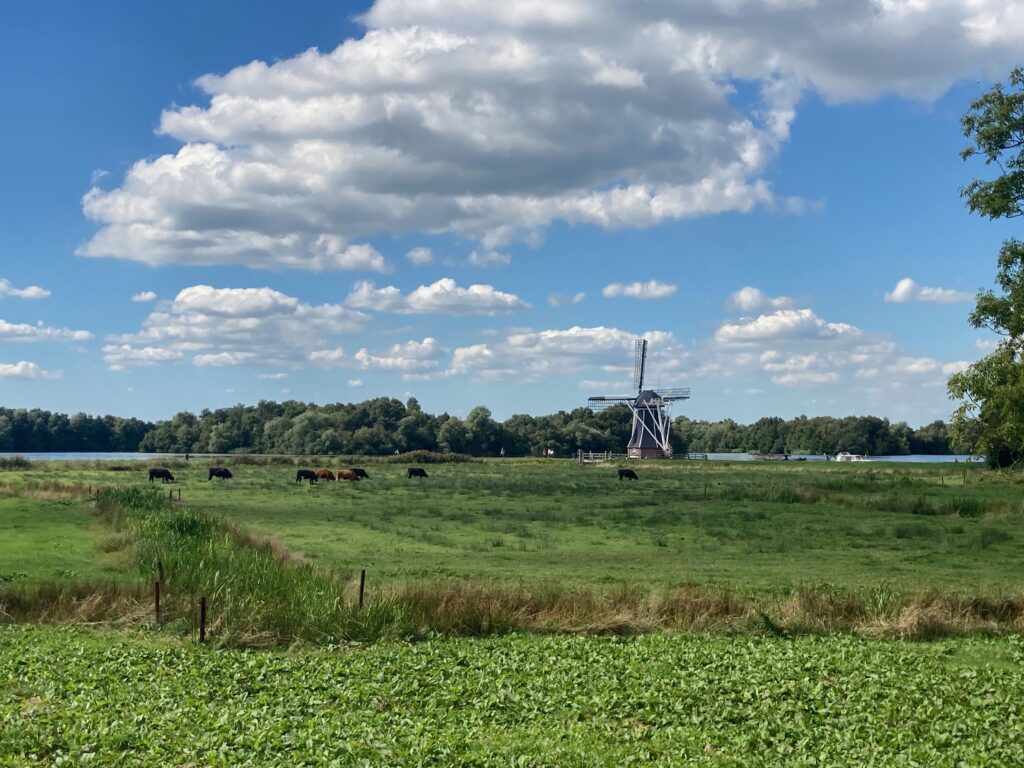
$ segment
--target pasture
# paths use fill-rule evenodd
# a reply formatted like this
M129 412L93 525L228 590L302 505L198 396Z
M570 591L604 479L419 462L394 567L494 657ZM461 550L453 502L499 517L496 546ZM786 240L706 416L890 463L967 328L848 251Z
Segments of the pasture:
M406 479L405 465L363 461L371 478L360 482L295 483L295 465L257 466L218 460L233 469L234 479L207 481L209 461L174 462L175 490L188 505L275 540L307 560L346 572L367 568L372 585L451 580L536 585L672 587L681 584L717 585L749 594L781 594L802 586L826 584L850 590L873 589L882 584L901 590L943 590L995 596L1015 591L1020 583L1018 548L1024 539L1024 504L1018 477L957 465L694 462L648 463L637 466L640 481L618 482L615 465L580 465L567 461L500 461L428 465L428 480ZM71 465L0 473L0 491L31 493L58 486L148 485L145 465L122 466L118 472L99 465ZM53 534L45 511L35 522L36 537L23 529L20 536L43 542ZM85 513L61 508L83 538L90 524ZM79 555L91 545L83 539L76 544ZM339 467L319 460L306 465Z

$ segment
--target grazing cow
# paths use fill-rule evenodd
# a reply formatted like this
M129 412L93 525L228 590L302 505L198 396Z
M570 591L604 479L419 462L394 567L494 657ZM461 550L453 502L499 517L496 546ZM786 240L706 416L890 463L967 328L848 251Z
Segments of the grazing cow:
M174 483L174 477L167 468L149 468L149 481L153 482L155 478L160 478L162 483Z
M407 471L407 479L416 478L427 478L428 476L426 472L423 468L417 467L410 467Z
M359 475L353 470L337 470L337 480L340 481L345 480L351 482L358 482L360 479Z
M349 470L356 474L360 479L370 479L369 476L363 468L354 467Z
M210 467L209 472L208 481L213 479L215 477L222 479L232 479L233 475L229 469L221 467Z
M317 475L313 470L304 469L297 470L295 482L299 482L302 480L308 480L311 485L317 483L318 480Z
M618 479L620 482L624 479L633 480L639 480L634 470L630 469L618 469Z
M334 481L335 477L334 473L330 470L326 469L317 469L315 473L318 480Z

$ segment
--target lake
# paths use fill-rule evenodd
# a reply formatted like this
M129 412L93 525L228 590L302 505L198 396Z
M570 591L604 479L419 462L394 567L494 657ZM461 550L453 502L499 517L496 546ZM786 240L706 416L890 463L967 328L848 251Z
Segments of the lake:
M0 452L0 457L22 456L32 461L143 461L170 458L184 458L183 454L95 452L49 452L45 453L33 452L11 453ZM943 455L871 456L870 461L914 462L929 463L964 463L970 461L978 462L983 459L961 454ZM708 458L712 460L731 461L750 461L757 459L749 453L708 453ZM821 461L825 458L820 454L809 455L791 454L790 461L801 458L811 461ZM190 454L195 459L212 458L222 458L224 455L204 454Z

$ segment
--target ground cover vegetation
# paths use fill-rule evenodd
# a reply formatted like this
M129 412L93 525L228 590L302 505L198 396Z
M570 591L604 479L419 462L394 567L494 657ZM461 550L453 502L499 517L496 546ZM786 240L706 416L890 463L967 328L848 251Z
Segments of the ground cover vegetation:
M582 766L661 765L842 765L931 766L1024 764L1024 646L1019 639L961 639L915 644L841 636L795 638L652 634L636 638L511 635L487 640L435 639L420 643L388 642L297 654L220 650L133 634L96 633L66 628L0 627L0 765L258 765L262 766L363 765Z
M613 464L589 465L553 460L493 460L429 465L429 479L409 480L392 458L363 461L371 478L359 483L294 483L296 461L243 456L233 460L233 481L209 480L205 462L174 460L174 486L149 485L144 464L42 463L0 474L0 493L25 499L78 489L76 513L101 525L96 538L66 555L114 558L124 573L99 581L53 579L47 567L0 587L0 613L10 620L151 618L158 561L164 574L164 626L185 635L194 631L197 595L209 597L211 630L220 643L239 645L279 645L441 634L485 635L516 630L631 633L660 629L785 633L852 631L907 637L926 637L954 633L1018 631L1024 624L1017 546L1024 532L1018 477L972 467L884 464L666 462L641 465L639 482L618 482ZM365 568L369 575L366 608L357 609L357 573ZM47 540L45 524L34 535Z
M552 450L563 457L579 450L622 452L630 437L631 414L624 405L597 414L585 408L536 417L519 413L499 423L485 406L474 407L463 420L445 413L436 416L424 412L413 397L405 403L393 398L375 398L361 403L320 405L295 401L270 402L191 413L183 412L168 420L152 423L109 416L68 415L40 410L0 409L0 452L138 451L180 453L255 453L293 455L355 454L378 455L417 451L463 453L478 456L529 456ZM835 453L845 451L883 455L970 453L973 447L970 429L963 430L959 441L951 443L945 422L939 421L914 429L905 423L872 417L763 418L747 426L728 419L716 423L680 417L675 419L672 436L675 452Z

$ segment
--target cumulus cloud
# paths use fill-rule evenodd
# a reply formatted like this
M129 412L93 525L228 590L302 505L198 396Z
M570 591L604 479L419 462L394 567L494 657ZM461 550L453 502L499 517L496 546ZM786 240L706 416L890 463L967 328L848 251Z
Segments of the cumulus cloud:
M468 375L475 379L535 381L548 376L585 371L589 369L632 375L633 344L638 334L621 329L602 326L590 327L574 326L566 329L514 330L494 343L477 344L456 348L452 355L450 366L445 375ZM650 362L651 370L668 373L676 372L688 359L688 353L671 332L649 331L642 335L651 343Z
M426 247L417 247L407 252L406 257L411 263L418 266L433 263L434 257L432 250Z
M34 325L23 323L13 323L0 319L0 341L23 342L64 341L86 341L93 338L93 333L82 330L74 330L64 327L60 328L48 326L40 322Z
M898 281L892 291L886 293L884 297L885 302L898 303L957 303L970 301L974 298L973 294L952 289L935 287L928 287L919 285L912 279L908 277Z
M571 294L566 294L555 292L548 294L547 300L549 305L556 308L569 305L575 305L581 303L586 297L586 292L578 292Z
M137 303L147 303L156 300L157 294L152 291L145 291L134 295L131 297L131 301Z
M368 317L360 312L335 304L312 305L270 288L216 288L206 284L183 288L173 300L158 303L137 332L112 336L103 350L105 360L113 369L190 359L194 365L216 367L250 365L270 366L306 363L310 344L362 328Z
M288 378L288 374L283 372L275 372L273 373L265 373L259 374L257 378L265 380L282 380Z
M964 76L1004 74L1018 59L1023 15L1001 0L899 2L887 0L852 0L842 3L763 0L702 0L584 3L579 0L492 2L488 0L378 0L363 17L367 32L323 53L315 49L271 63L256 61L196 80L205 97L200 104L169 107L160 117L159 132L182 144L176 152L135 162L119 185L107 191L95 185L83 198L83 211L100 227L79 253L152 263L231 264L279 268L387 270L386 262L362 238L406 232L452 233L479 241L482 256L515 239L536 239L553 221L613 228L652 226L663 221L766 206L799 211L801 200L777 200L765 175L789 134L802 94L813 91L828 102L859 101L889 93L932 100ZM755 98L734 98L739 82L753 84Z
M436 368L439 364L439 359L444 351L436 339L428 337L419 342L413 341L393 345L389 350L382 353L373 353L363 347L354 356L355 360L362 368L387 370L404 372Z
M720 326L715 335L717 341L727 344L737 344L784 339L805 339L845 337L854 337L860 334L860 330L854 326L844 323L832 323L821 320L811 309L782 309L751 319L727 323Z
M607 298L625 297L644 300L668 298L674 295L677 291L677 285L662 283L656 280L651 280L646 282L618 283L611 283L602 289L603 296Z
M0 278L0 300L8 296L26 299L40 299L48 297L52 294L50 291L39 286L31 285L24 288L16 288L5 278Z
M357 388L364 386L362 380L358 379L350 379L347 382L348 387Z
M61 371L48 371L41 368L38 364L28 361L20 361L16 363L0 363L0 379L52 379L61 377Z
M498 291L492 285L476 284L465 287L458 286L453 278L443 278L430 285L422 285L404 296L398 287L390 286L378 289L371 281L364 281L356 284L346 300L347 306L362 309L408 314L481 315L493 315L528 308L528 304L514 294Z
M757 287L745 286L730 295L726 303L726 309L743 312L753 312L766 309L781 309L793 307L793 300L787 296L772 297L768 296Z

